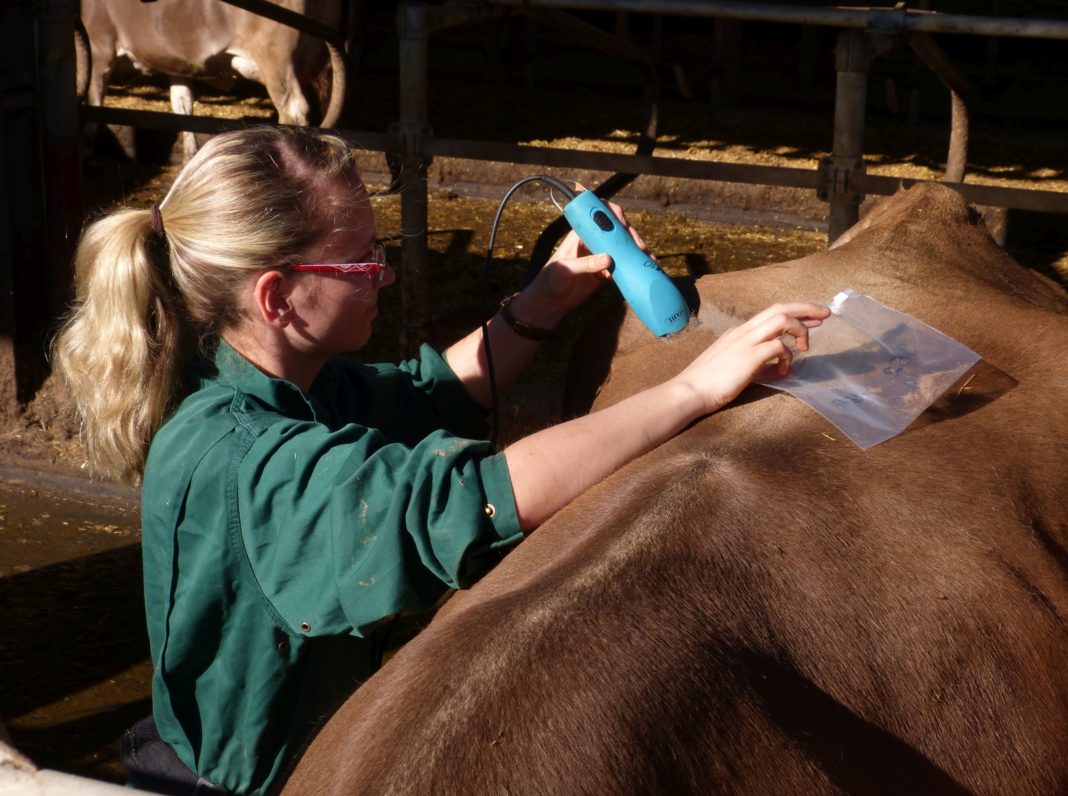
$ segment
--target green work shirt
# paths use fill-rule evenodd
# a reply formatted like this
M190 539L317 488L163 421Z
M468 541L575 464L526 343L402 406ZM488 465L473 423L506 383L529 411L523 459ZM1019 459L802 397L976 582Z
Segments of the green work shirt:
M373 670L377 628L396 613L429 608L450 588L467 586L522 537L505 459L486 442L470 439L486 432L485 416L441 357L426 346L418 358L398 366L366 365L344 360L330 361L307 394L290 382L268 377L222 342L212 364L204 363L193 390L153 438L145 470L142 499L143 547L146 610L153 665L153 713L160 732L186 766L211 781L239 793L261 793L278 777L318 727Z

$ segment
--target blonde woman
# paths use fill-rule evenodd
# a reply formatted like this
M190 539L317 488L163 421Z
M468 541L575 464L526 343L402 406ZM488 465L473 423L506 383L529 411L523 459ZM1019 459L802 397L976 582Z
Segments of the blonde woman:
M378 293L396 280L376 238L373 214L348 146L341 138L306 129L261 128L214 137L182 171L163 200L148 210L120 210L87 226L76 256L77 301L56 343L57 364L78 404L91 463L100 473L142 485L145 600L154 674L152 716L126 734L124 756L134 784L167 793L263 793L277 781L315 729L374 668L374 646L384 619L433 604L447 589L469 585L511 546L590 485L732 399L768 361L790 355L780 336L792 335L801 349L827 310L806 303L775 306L720 339L672 380L604 411L539 432L498 452L482 439L490 399L481 329L439 354L424 346L417 358L398 366L362 364L342 356L359 350L371 335ZM551 329L606 278L610 257L591 256L571 234L536 279L488 324L498 383L505 390L537 351L539 330Z

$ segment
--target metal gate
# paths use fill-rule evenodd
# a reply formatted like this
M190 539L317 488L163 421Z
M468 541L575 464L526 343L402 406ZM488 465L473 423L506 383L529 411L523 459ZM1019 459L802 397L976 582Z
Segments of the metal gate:
M390 133L339 130L346 138L368 150L388 153L401 165L402 227L413 234L404 236L402 302L405 350L421 339L431 311L425 288L427 261L427 167L435 156L726 182L736 182L814 190L829 203L831 241L856 220L860 203L867 194L891 194L902 184L899 179L865 173L863 139L868 68L888 39L904 38L956 96L953 133L966 135L966 109L958 77L929 34L952 34L1068 40L1068 22L936 13L904 8L852 8L710 0L494 0L430 3L412 0L398 4L400 108ZM834 135L830 154L816 170L657 157L648 149L629 155L438 138L433 134L427 99L430 86L428 47L434 32L499 16L525 13L548 25L568 25L566 11L608 11L839 27ZM235 121L110 108L75 108L71 47L75 0L15 0L4 6L1 30L6 44L3 56L0 184L9 200L0 209L0 358L11 361L12 383L0 384L0 402L26 401L47 369L43 345L68 293L70 250L79 229L81 204L77 144L78 120L162 130L211 133L239 126ZM976 204L1068 214L1068 193L948 183ZM330 40L338 33L264 0L220 0ZM601 40L594 46L621 46Z

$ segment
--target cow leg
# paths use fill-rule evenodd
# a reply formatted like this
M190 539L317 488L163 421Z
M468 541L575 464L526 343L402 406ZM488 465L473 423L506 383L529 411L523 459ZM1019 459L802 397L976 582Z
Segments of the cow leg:
M176 114L193 115L193 102L192 91L188 81L181 78L171 77L170 82L170 97L172 109ZM183 162L188 162L195 154L197 150L197 144L194 133L189 131L181 132L182 140L182 146Z
M272 87L271 83L267 84L268 92L279 113L279 123L304 126L308 124L309 106L295 74L292 69L288 69L286 79Z
M85 100L88 105L102 107L107 83L111 72L115 55L113 47L106 46L114 43L109 41L95 48L90 41L90 55ZM83 129L83 140L87 150L91 150L95 144L98 133L98 126L94 123L87 123ZM78 80L83 80L79 75Z
M240 55L234 55L231 61L231 68L239 75L249 80L264 84L264 78L262 73L255 61L246 56Z
M124 125L87 123L83 129L83 142L87 152L97 151L112 157L120 155L135 162L137 157L134 128ZM99 107L103 106L108 84L115 70L123 61L111 47L93 48L91 73L87 88L86 101L88 105Z
M291 62L272 64L262 69L256 62L246 56L235 55L230 63L233 70L245 78L259 82L265 86L272 102L278 111L279 124L308 125L309 105L300 86L296 73Z

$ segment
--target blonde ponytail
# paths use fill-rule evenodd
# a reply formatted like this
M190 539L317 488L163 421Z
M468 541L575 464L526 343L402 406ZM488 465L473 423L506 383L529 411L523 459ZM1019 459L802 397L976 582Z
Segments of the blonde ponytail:
M324 190L327 181L356 177L352 150L342 138L307 129L270 127L219 135L209 141L181 172L164 200L155 210L120 210L93 223L85 229L75 256L76 298L71 312L55 341L54 363L74 399L91 467L98 473L132 485L140 480L152 436L186 393L186 373L199 344L213 344L218 333L241 318L239 291L252 274L298 261L302 251L332 229L331 191Z
M187 353L174 294L162 270L169 267L165 252L154 251L151 211L124 210L96 222L86 229L75 256L76 296L74 310L56 340L55 363L75 402L80 417L91 466L96 471L129 484L138 481L150 439L172 406Z

